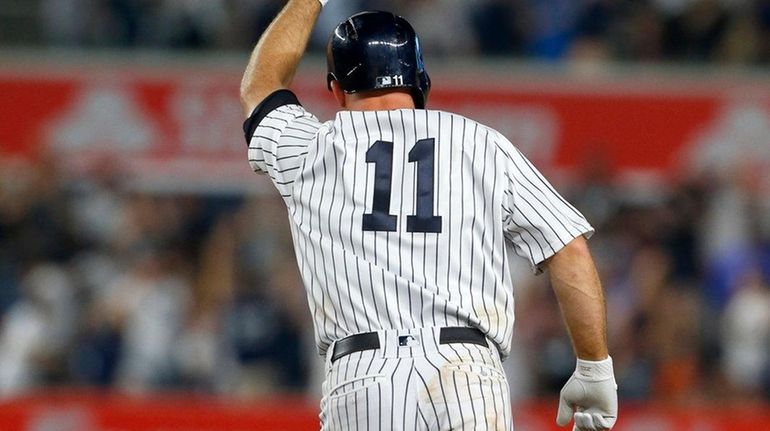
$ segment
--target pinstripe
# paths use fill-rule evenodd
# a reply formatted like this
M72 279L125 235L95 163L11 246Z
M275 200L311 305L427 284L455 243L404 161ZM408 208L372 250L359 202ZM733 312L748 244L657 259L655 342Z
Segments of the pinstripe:
M442 113L436 113L437 122L435 147L436 157L435 167L436 171L434 183L435 183L435 212L441 214L442 212L441 201L441 197L445 192L442 187L441 174L441 168L443 161L441 157L442 153L442 132L441 123ZM433 279L438 289L440 289L442 284L439 278L439 243L437 240L434 244L435 251L434 268L434 274ZM446 304L445 302L443 320L440 324L447 325L446 318ZM438 314L439 308L434 305L434 319L436 314ZM447 289L447 298L450 294ZM426 133L430 136L430 130ZM437 324L434 320L434 326ZM444 229L442 225L442 231Z
M450 116L450 126L449 163L449 177L452 178L453 166L453 154L457 151L456 146L462 151L463 147L464 135L459 146L455 143L454 120L455 116ZM448 218L448 224L449 228L447 234L448 250L453 250L452 245L452 234L454 230L454 226L452 223L452 218L454 211L449 211ZM453 266L447 262L446 267L446 277L447 285L451 275L450 273ZM450 182L448 195L451 203L454 191ZM444 307L444 313L445 321L448 321L448 301ZM458 295L461 299L461 293L459 283L456 287ZM452 287L447 286L450 298L452 294ZM449 260L449 254L447 254L447 260Z
M377 423L378 425L378 430L381 431L382 429L383 422L384 422L382 418L382 390L381 386L378 386L378 403L377 401L378 409L378 419Z
M494 410L497 414L495 416L495 420L491 429L498 430L500 429L500 424L503 418L505 417L500 414L504 411L504 405L498 397L496 393L495 389L501 387L501 383L493 383L490 386L490 396L492 405Z
M465 155L467 143L466 134L466 129L467 121L463 120L462 143L462 148L460 164L460 169L461 173L460 178L461 183L460 222L460 228L458 232L462 235L465 233L464 225L465 213L465 179L466 175L465 168L466 155ZM461 235L457 266L458 270L457 274L458 278L456 285L459 293L459 303L461 307L464 305L462 283L462 275L465 264L463 257L463 251L465 248L463 242L463 238Z
M415 408L415 412L414 417L412 421L413 426L412 429L417 430L418 428L418 418L420 414L420 411L419 406ZM406 425L404 428L406 429Z
M358 371L359 365L365 362L367 363L367 367L365 372L366 376L370 374L371 366L373 365L375 356L375 351L371 351L371 358L367 361L363 361L364 352L361 352L360 358L357 364L355 373L358 375L359 369ZM370 388L367 388L366 393L366 412L370 412L369 393ZM369 414L365 415L366 419L366 430L371 429L370 427Z
M350 365L355 355L350 355L345 358L345 370L342 381L347 382L351 377L349 373L350 369ZM348 397L347 393L344 397L345 421L344 423L349 426L350 422L351 424L350 418ZM352 392L353 399L355 400L355 392ZM355 384L354 382L351 389L354 389ZM344 389L347 390L347 388Z
M361 122L359 123L354 122L354 128L353 128L357 143L362 143L364 148L367 149L373 142L367 126L366 127L365 112L358 112L361 117ZM366 163L366 174L363 178L365 179L364 194L364 206L373 199L369 197L369 191L374 189L369 182L369 176L370 165ZM364 260L368 261L372 260L367 256L367 247L368 243L365 239L362 243L361 254ZM363 124L366 137L359 140L355 130L361 130L360 125ZM376 232L372 234L376 238ZM357 162L360 157L357 157ZM358 152L356 152L357 156Z
M274 130L279 132L279 133L283 131L279 128L267 125L261 125L257 128L266 128ZM269 138L264 138L276 143L278 142L276 140Z
M360 124L363 124L363 130L367 136L363 140L366 144L367 147L379 139L373 139L366 120L366 112L359 112L361 116ZM373 197L369 197L368 193L371 189L373 195L373 187L370 186L369 179L370 164L367 164L366 184L364 188L364 202L367 203L373 201ZM374 248L376 251L377 232L371 233ZM367 257L366 247L367 243L365 243L362 253L364 260L373 260L368 258ZM376 267L378 263L377 261L378 253L374 253L373 259Z
M349 428L351 424L349 408L348 395L345 395L339 399L340 403L343 407L344 413L344 421L341 421L341 426L344 426L345 428ZM355 397L352 398L355 399Z
M390 425L388 429L392 430L395 420L394 416L395 410L394 406L401 404L396 404L395 398L396 392L394 388L398 386L391 384L391 393L390 408L391 412L390 417ZM402 358L397 358L396 365L395 363L394 369L390 376L390 382L395 382L394 378L402 362Z
M476 412L476 403L472 401L467 404L470 404L473 418L473 426L475 430L479 422L478 420L478 416ZM464 374L468 390L468 395L469 399L473 400L472 387L470 383L470 379L467 374Z
M502 245L502 241L499 244L497 234L501 231L497 229L492 229L492 245L490 248L490 252L492 259L493 281L494 279L492 297L497 299L498 295L499 277L505 278L503 271L501 254L496 252L498 249L498 244ZM493 161L490 163L493 170L492 177L493 179L492 190L498 193L498 169L497 156L497 147L493 148ZM494 307L496 321L500 323L501 310L503 315L507 320L508 309L507 308L507 295L506 302L502 309L499 307ZM504 329L504 325L497 324L494 328L490 328L490 332L494 329L494 334L491 338L499 338L501 329ZM501 266L499 271L494 271L496 260L501 260ZM497 199L497 195L494 195L493 203Z
M481 397L483 409L483 414L485 426L487 430L491 429L489 426L487 411L487 396L485 396L484 391L485 385L480 375L479 378L479 384L478 386L481 393Z
M371 409L370 407L369 396L370 388L366 388L366 407L365 411L370 413ZM368 430L371 429L370 424L370 416L369 414L365 414L366 428L364 429Z
M332 425L331 429L341 429L343 426L343 422L341 416L340 408L340 404L337 399L332 399L334 400L330 400L330 404L334 407L334 413L336 413L336 416L332 416L336 418L336 421L332 421ZM335 382L335 385L339 382ZM336 422L336 427L335 425Z
M353 423L356 429L360 429L359 423L358 402L358 397L356 393L353 398L354 403L353 407L354 413L354 419Z
M426 392L429 399L429 404L433 411L436 422L440 428L441 424L441 420L439 416L438 412L436 408L436 402L434 402L428 385L425 379L419 371L420 370L415 370L415 372L422 382L425 389L426 387ZM444 391L443 382L439 379L441 390L442 396L446 402L446 396ZM449 429L454 429L453 424L452 426L451 416L447 416L449 423ZM438 368L435 372L439 373Z
M406 379L404 386L404 401L399 405L405 406L409 405L408 399L408 395L411 391L411 385L410 387L411 378L415 368L414 363L414 358L412 364L409 369L409 373ZM406 425L406 410L402 416L403 420L402 427L404 430L408 429ZM396 412L396 409L391 410Z
M305 156L309 153L305 152L304 152L302 153L289 155L275 158L276 161L281 161L294 158Z
M473 282L474 278L474 265L476 253L470 253L470 268L468 277L469 279L469 285L472 290L475 286ZM470 189L472 192L473 205L475 208L476 202L476 179L477 175L471 175L471 185ZM473 234L475 230L478 211L473 211L470 232ZM476 165L476 151L479 146L474 146L470 163L472 167ZM470 298L471 309L476 309L474 298L477 296L471 293ZM474 132L473 134L474 138L478 136L479 132L477 127L474 123ZM484 182L484 178L486 169L482 167L482 185ZM483 246L483 234L480 245Z
M310 134L306 136L299 136L291 135L287 133L284 133L282 137L284 138L288 138L298 140L307 140L313 137L315 135L311 134ZM297 146L284 146L284 148L297 148Z
M422 247L423 261L422 268L426 270L430 267L427 263L428 245L428 232L423 232L423 242L424 246ZM431 136L429 113L426 109L425 114L425 134L426 138ZM436 295L430 295L432 303L432 310L436 310ZM431 313L432 321L432 325L436 327L436 313ZM436 193L435 184L436 183L435 176L435 172L432 172L432 179L434 186L434 194ZM431 214L435 214L435 209L431 208ZM423 285L427 285L427 283L424 276ZM416 207L416 194L415 192L415 209ZM417 165L415 167L415 174L416 176ZM436 235L432 233L431 235ZM415 188L416 190L416 183Z
M377 309L377 303L379 302L377 298L374 293L375 285L373 281L373 273L372 266L371 262L367 262L368 267L369 281L370 289L372 296L372 301L375 305L375 309ZM382 323L382 318L378 312L377 319L378 322ZM385 324L387 326L391 324L390 317ZM388 308L386 303L384 304L385 308Z
M337 413L337 426L333 429L342 429L347 428L346 422L343 418L343 408L346 408L347 403L342 403L340 398L336 398L335 402Z
M417 409L417 412L422 420L425 426L426 431L428 428L429 430L429 425L426 418L425 419L424 413L423 413L421 408L419 406Z
M455 396L457 400L457 403L460 414L460 419L462 420L465 416L464 412L463 411L463 405L466 404L461 401L458 389L457 377L457 373L453 371L452 370L452 375L453 385ZM451 416L451 412L450 415L448 416Z
M415 234L413 232L410 238L410 258L412 279L412 283L415 283L415 275L419 271L415 271L414 244L415 240L414 238ZM417 127L416 114L413 110L409 112L412 115L411 122L414 128L413 130L412 141L417 142ZM424 311L424 295L418 295L420 302L420 318L421 326L425 327L425 319L423 309ZM416 182L413 183L413 188L408 195L411 197L415 195ZM414 200L411 202L412 208L416 208L416 204Z
M511 422L510 417L511 407L510 403L507 403L508 398L505 394L505 391L508 391L508 387L504 383L506 382L499 382L492 387L492 395L496 412L503 412L502 416L498 415L495 427L498 429L501 422L505 430L509 429L509 425ZM495 394L494 388L497 388L499 395Z
M486 280L487 282L486 271L488 266L486 261L493 253L482 253L482 259L481 278L481 296L483 309L486 316L489 316L488 306L485 294ZM487 167L489 164L487 158L487 152L489 147L488 142L489 134L487 130L484 140L484 153L483 157L484 163L484 167L482 171L482 184L486 185L486 179ZM483 211L482 216L482 220L487 220L487 194L482 194L481 196L483 204L482 205ZM483 223L481 244L486 248L486 238L487 224ZM495 190L494 186L491 190ZM470 272L473 276L473 271Z
M284 128L286 129L284 130L289 130L304 133L306 133L310 135L314 135L316 133L316 129L313 127L308 127L304 129L296 126L300 125L295 122L294 122Z
M272 143L276 144L280 143L275 139L269 137L263 136L262 136L261 140L262 139L266 141L272 142ZM280 129L268 126L260 126L260 128L267 128L280 131ZM273 153L269 153L267 154L271 154Z

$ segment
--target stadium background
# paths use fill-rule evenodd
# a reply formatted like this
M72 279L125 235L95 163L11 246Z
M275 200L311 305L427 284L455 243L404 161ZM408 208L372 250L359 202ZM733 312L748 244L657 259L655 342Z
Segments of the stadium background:
M260 0L0 0L0 398L0 430L313 429L322 371L312 343L312 329L291 246L284 206L264 178L252 175L246 161L237 88L250 47L284 1ZM388 8L408 17L422 35L427 65L435 81L431 107L463 113L497 127L518 145L590 219L599 232L591 242L608 296L610 341L620 388L621 430L760 429L770 421L770 0L415 0L393 1L333 0L323 14L295 87L303 103L325 120L334 112L325 89L323 47L330 28L350 13L367 8ZM532 277L523 263L514 259L518 316L513 354L507 363L518 431L553 430L558 390L572 371L574 360L546 277Z

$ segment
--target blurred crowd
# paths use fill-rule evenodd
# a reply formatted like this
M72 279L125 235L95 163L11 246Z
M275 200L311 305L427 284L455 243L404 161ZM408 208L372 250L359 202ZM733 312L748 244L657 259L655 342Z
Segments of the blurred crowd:
M560 59L714 62L730 64L767 64L770 60L770 0L394 0L337 0L329 3L321 17L310 48L321 52L333 27L352 13L368 9L392 10L407 17L419 31L428 56L511 56L549 60ZM37 11L41 41L55 46L76 47L122 47L248 50L286 1L279 0L34 0L40 4Z
M133 392L180 390L255 396L268 393L304 393L317 396L313 373L322 364L313 347L311 322L293 254L283 202L276 196L230 196L157 193L126 188L119 166L108 160L99 161L88 177L74 178L59 169L54 157L44 157L34 164L1 161L0 175L0 395L16 394L41 387L107 387ZM770 399L770 201L747 173L722 177L696 175L647 196L619 186L607 169L599 165L587 167L580 181L559 186L599 230L591 243L606 289L609 308L609 336L622 398L686 401L708 398ZM524 262L514 258L518 316L512 357L506 363L514 398L555 395L574 368L574 360L547 277L530 275Z
M172 389L258 396L272 390L301 391L308 385L310 371L308 353L314 350L304 293L297 271L290 240L282 201L269 197L244 200L240 197L191 195L162 195L125 190L119 168L104 160L87 178L69 179L59 170L53 158L34 165L1 163L0 177L0 396L36 387L64 385L110 387L131 392Z

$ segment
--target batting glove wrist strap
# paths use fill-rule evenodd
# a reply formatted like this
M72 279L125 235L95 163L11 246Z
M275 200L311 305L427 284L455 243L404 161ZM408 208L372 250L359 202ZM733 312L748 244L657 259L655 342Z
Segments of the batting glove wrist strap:
M592 361L577 359L575 374L577 378L583 381L597 382L607 380L614 377L612 357L609 357L601 361Z

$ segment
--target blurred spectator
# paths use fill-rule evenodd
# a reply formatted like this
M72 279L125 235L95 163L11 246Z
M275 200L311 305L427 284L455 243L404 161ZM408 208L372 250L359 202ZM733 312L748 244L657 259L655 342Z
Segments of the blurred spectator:
M105 323L117 327L122 333L121 357L118 366L117 383L119 387L133 391L143 391L160 388L173 382L173 350L188 311L190 288L184 274L179 272L179 256L167 244L137 244L132 252L132 263L127 272L112 283L96 304Z
M519 27L524 18L520 14L521 10L513 2L497 0L486 0L469 12L472 17L472 22L479 48L481 54L497 56L518 54L522 52L524 43L522 31Z
M758 47L759 53L758 58L759 62L766 64L770 63L770 0L759 0L756 3L753 13L757 20L758 30Z
M13 394L45 383L66 381L66 354L75 331L76 308L74 288L65 269L52 264L40 264L31 269L22 282L22 297L4 314L0 334L0 395Z
M613 22L612 17L617 15L617 3L609 0L590 0L579 14L575 28L575 41L571 48L571 56L583 59L607 59L612 55L610 45Z
M727 306L722 321L722 338L724 357L723 365L729 382L737 389L738 393L758 395L762 384L761 377L770 363L770 289L758 270L754 269L745 273L736 288L735 292Z
M575 30L582 3L571 0L531 0L526 2L527 25L526 29L528 52L536 58L552 60L561 58L566 55L575 37Z
M730 18L727 11L718 0L702 0L696 1L684 2L689 3L686 7L669 8L665 21L663 33L664 55L670 59L681 59L695 61L705 61L714 60L714 54L726 33Z

